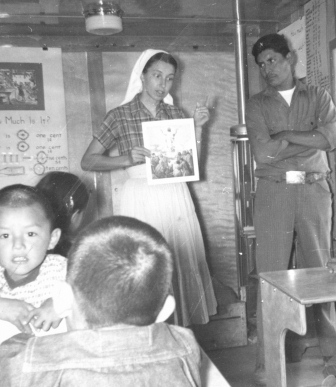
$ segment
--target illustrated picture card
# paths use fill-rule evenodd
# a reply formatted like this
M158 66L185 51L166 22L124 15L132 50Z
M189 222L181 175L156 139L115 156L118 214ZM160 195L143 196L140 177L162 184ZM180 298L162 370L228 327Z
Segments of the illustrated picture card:
M42 63L6 63L2 62L0 65L0 110L45 110L44 91L42 72Z
M199 180L199 172L195 134L194 121L192 118L184 119L166 120L143 122L142 126L144 142L144 146L151 151L151 158L146 158L146 164L148 184L152 185L170 183L195 181Z

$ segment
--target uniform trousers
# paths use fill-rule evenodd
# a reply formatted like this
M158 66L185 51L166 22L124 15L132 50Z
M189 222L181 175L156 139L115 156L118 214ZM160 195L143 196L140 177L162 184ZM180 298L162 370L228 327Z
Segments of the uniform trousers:
M300 268L324 267L330 258L331 234L331 194L327 181L323 180L310 184L288 184L284 181L278 182L263 179L259 179L256 192L254 222L256 237L256 261L257 273L282 270L288 269L293 243L294 231L302 254L300 262ZM336 351L335 309L333 304L327 303L314 305L315 325L321 351L323 356L332 356ZM259 286L257 306L257 326L258 336L257 359L257 368L264 365L264 353L262 319L260 288Z

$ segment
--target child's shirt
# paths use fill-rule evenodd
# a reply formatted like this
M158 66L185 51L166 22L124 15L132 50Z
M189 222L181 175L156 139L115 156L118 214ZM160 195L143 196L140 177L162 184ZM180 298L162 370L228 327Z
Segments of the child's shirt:
M27 338L27 335L20 335L6 342L0 348L1 386L61 386L66 387L91 386L138 386L155 387L159 386L180 387L201 387L200 367L202 358L200 348L192 332L188 329L176 326L170 326L164 323L156 323L148 326L136 326L118 325L91 330L77 330L55 336L36 338ZM224 386L220 381L217 385Z
M46 300L52 297L55 286L61 281L64 281L66 277L67 259L59 255L49 253L41 265L37 276L34 280L21 286L18 286L11 288L6 279L4 269L0 267L0 297L21 300L31 304L37 308ZM0 320L0 343L12 336L20 332L16 326L4 320ZM34 330L35 335L39 336L41 335L59 333L66 331L66 324L64 318L57 329L52 328L47 332Z
M5 277L4 268L0 268L0 297L22 300L33 305L35 308L40 307L43 302L52 296L55 284L56 284L60 281L64 281L66 276L67 259L59 255L49 254L42 263L38 274L35 280L24 285L15 287L12 289L9 285Z

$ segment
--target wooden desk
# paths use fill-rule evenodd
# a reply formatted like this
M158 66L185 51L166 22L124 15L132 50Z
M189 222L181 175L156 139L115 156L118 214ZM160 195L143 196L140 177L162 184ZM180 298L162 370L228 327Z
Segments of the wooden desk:
M269 387L286 387L286 379L285 336L288 329L289 329L301 335L305 334L307 330L306 319L306 306L314 304L336 301L336 273L331 272L326 268L312 268L260 273L263 322L265 354L265 363L266 375Z

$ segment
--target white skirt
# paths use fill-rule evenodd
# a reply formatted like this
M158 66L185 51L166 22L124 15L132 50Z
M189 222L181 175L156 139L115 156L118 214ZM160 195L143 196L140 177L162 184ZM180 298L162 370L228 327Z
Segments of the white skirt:
M217 304L208 267L206 261L202 234L191 197L186 183L171 183L151 186L147 184L145 164L126 169L130 177L124 184L121 195L120 214L126 216L134 217L151 225L161 232L174 252L175 262L175 271L173 281L173 290L177 305L175 316L175 323L179 325L188 326L192 324L206 324L209 320L209 316L216 314Z

